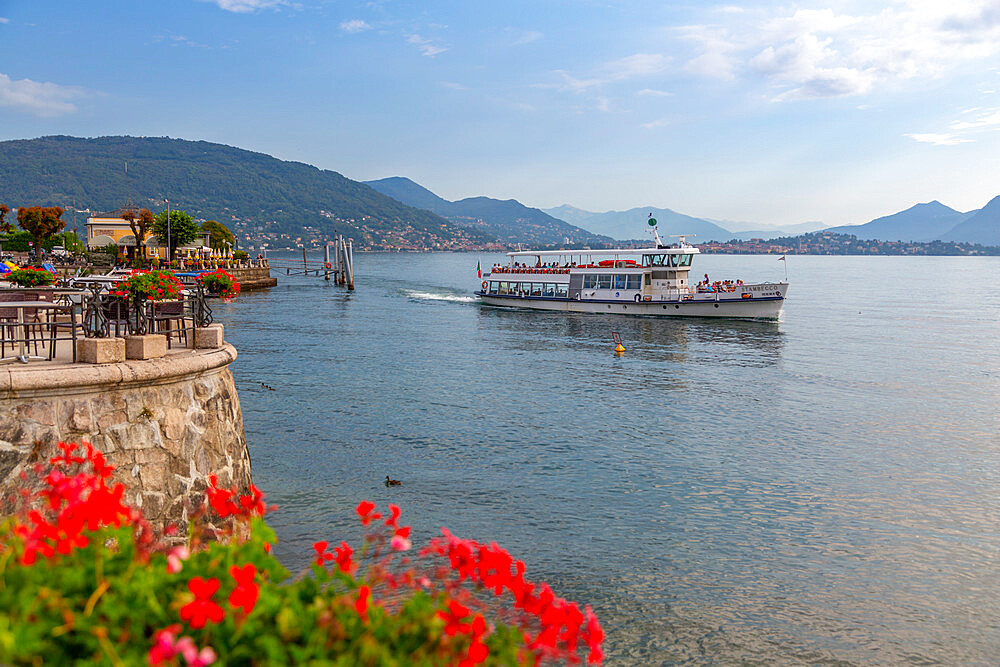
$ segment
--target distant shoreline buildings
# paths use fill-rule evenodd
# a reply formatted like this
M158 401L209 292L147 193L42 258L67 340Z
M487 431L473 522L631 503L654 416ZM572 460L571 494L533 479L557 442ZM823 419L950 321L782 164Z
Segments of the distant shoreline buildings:
M994 246L946 241L913 242L905 241L886 241L871 239L859 239L854 235L822 231L804 234L793 237L784 237L767 240L762 239L736 240L725 242L711 241L697 246L705 253L724 254L778 254L843 255L901 255L924 256L1000 256L1000 246Z

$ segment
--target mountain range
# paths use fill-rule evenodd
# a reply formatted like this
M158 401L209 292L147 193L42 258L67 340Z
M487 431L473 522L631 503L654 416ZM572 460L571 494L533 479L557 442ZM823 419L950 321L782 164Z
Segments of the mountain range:
M957 225L969 217L972 213L961 213L935 200L927 203L921 203L903 211L891 215L878 218L861 225L847 225L828 228L823 231L851 234L862 240L919 241L944 240L944 236Z
M693 242L713 240L729 240L735 237L731 232L709 221L679 213L670 209L650 207L640 207L622 211L609 211L601 213L595 213L564 205L545 211L553 215L559 214L575 224L592 231L607 235L619 240L630 239L648 239L650 234L646 221L651 216L657 220L657 228L664 241L671 235L685 235Z
M54 205L99 211L117 209L128 201L159 211L169 198L171 207L185 210L196 218L217 220L229 226L242 240L282 247L321 242L338 232L352 238L360 248L389 249L454 249L480 247L496 242L495 235L451 222L427 210L411 207L336 172L220 144L167 138L117 136L96 138L52 137L0 142L0 201L11 207L30 205Z
M410 206L421 208L435 213L454 223L480 230L495 236L502 242L512 245L523 243L532 247L552 245L598 245L612 242L611 235L596 234L557 218L539 209L527 207L515 200L500 200L482 196L453 201L448 201L408 178L402 177L391 177L364 183L382 193Z
M323 244L337 233L351 237L360 249L413 250L499 249L520 244L534 246L604 246L616 239L645 239L649 214L657 218L661 237L683 234L698 242L794 235L793 227L822 227L816 223L766 230L747 230L753 223L734 223L747 231L730 232L720 223L662 208L647 207L597 213L566 205L544 210L525 206L518 201L478 197L449 201L407 178L395 177L362 183L327 170L221 144L167 138L122 136L93 138L53 136L0 142L0 202L9 206L54 205L80 210L113 210L129 202L159 211L169 203L201 219L214 219L227 224L244 244L280 247ZM934 200L860 225L831 227L827 230L881 241L946 241L1000 245L1000 195L977 211L959 212Z

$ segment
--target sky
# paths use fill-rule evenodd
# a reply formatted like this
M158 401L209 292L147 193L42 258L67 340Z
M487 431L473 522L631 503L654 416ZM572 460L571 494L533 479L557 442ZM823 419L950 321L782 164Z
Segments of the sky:
M77 136L163 136L223 143L336 171L357 181L405 175L448 200L484 195L544 208L567 204L594 212L652 205L710 219L774 226L819 221L829 225L862 223L934 199L961 211L979 208L1000 192L1000 0L899 0L884 2L672 2L639 0L372 1L280 0L48 0L0 0L0 140L63 134Z

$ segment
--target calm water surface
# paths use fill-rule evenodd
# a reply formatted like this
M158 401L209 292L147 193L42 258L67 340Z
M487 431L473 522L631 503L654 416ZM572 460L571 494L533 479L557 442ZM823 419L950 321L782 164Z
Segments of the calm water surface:
M279 554L288 565L304 566L316 539L358 540L353 506L362 498L400 504L418 545L444 527L481 541L496 540L527 563L529 577L548 581L564 597L591 602L606 627L608 664L847 663L996 663L1000 652L1000 328L999 258L788 257L791 287L782 322L750 322L553 314L481 307L473 299L476 260L489 267L499 254L358 255L357 291L348 293L316 278L279 278L279 287L218 306L215 313L241 354L234 367L257 482L281 508L271 519L281 539ZM701 256L694 270L717 278L780 279L784 268L773 256ZM627 354L614 356L611 330L622 332ZM385 488L385 475L403 480L403 487Z

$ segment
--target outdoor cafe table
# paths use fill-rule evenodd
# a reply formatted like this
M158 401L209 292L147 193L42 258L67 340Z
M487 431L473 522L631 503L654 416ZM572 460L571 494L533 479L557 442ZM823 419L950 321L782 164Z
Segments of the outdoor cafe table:
M0 302L0 307L13 308L17 308L18 315L17 322L22 329L24 336L18 339L18 355L14 357L4 359L0 359L0 363L6 363L16 361L27 364L30 359L46 359L48 358L35 355L27 355L25 348L27 336L24 319L24 310L27 308L34 308L54 310L72 310L73 306L41 301L15 301L13 302Z

